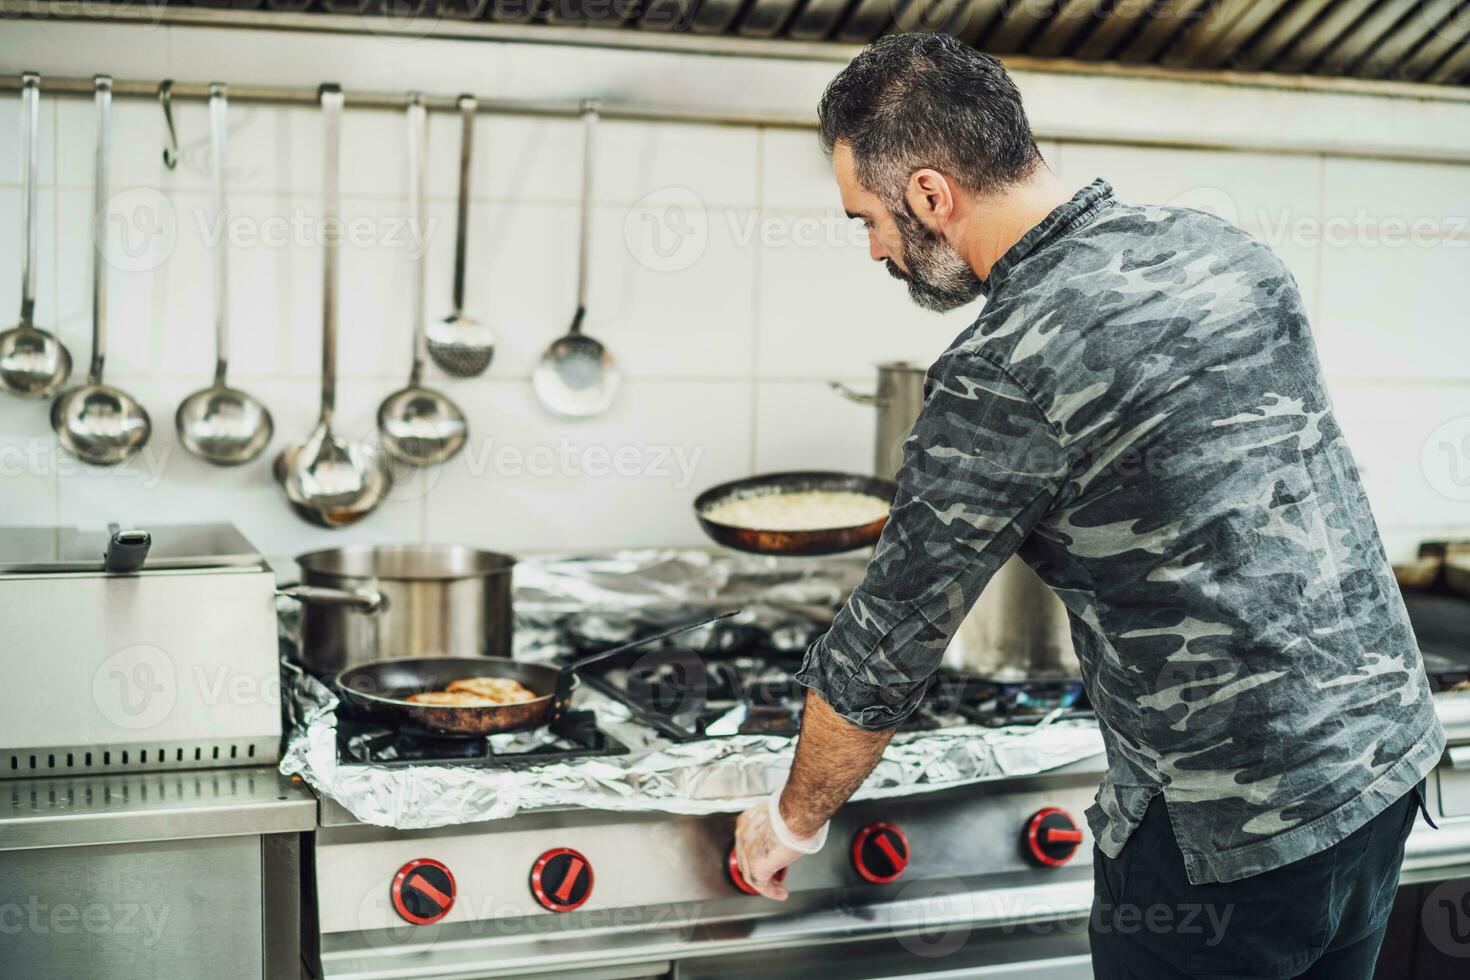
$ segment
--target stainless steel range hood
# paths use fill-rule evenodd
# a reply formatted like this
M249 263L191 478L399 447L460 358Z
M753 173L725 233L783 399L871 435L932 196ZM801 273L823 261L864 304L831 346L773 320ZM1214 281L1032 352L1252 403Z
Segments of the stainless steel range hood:
M60 0L0 0L0 16L142 22L162 24L533 41L787 57L835 58L841 50L898 31L945 31L985 51L1016 60L1193 72L1237 72L1470 86L1470 0L199 0L107 5Z

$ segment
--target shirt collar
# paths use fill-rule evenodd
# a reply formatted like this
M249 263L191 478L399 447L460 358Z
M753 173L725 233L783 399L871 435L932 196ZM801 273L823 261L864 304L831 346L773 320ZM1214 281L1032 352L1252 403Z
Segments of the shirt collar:
M1040 222L1023 235L991 268L989 277L982 281L982 292L988 297L1001 285L1014 266L1052 241L1064 235L1101 207L1107 206L1114 201L1113 188L1106 180L1099 178L1082 188L1068 201L1055 208Z

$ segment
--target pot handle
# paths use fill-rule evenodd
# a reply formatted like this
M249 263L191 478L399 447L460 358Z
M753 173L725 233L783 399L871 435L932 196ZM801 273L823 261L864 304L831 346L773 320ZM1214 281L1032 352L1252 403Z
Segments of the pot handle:
M888 402L888 398L881 398L875 394L870 394L857 391L840 382L830 381L828 383L831 389L849 400L860 404L884 407Z
M381 612L386 607L386 596L379 592L367 589L355 590L341 590L315 586L301 585L287 585L276 590L276 596L292 599L300 602L331 606L345 606L351 610L371 615Z

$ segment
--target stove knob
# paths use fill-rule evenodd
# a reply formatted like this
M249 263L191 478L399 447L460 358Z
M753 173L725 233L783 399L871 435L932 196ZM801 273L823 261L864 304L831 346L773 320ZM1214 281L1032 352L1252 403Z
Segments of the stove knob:
M539 904L552 912L570 912L585 903L593 889L594 877L591 865L581 853L569 848L556 848L542 854L534 864L530 876L530 885L533 895Z
M903 874L910 860L910 850L906 836L898 827L890 823L878 822L863 827L854 838L851 854L853 864L860 876L869 882L877 884L892 882Z
M426 925L434 923L445 917L453 907L456 893L455 878L442 862L430 859L418 859L403 865L394 877L390 889L391 902L396 912L405 920L416 925Z
M1023 835L1023 851L1030 860L1044 867L1061 867L1073 858L1083 838L1083 834L1072 816L1064 810L1050 806L1034 814L1028 822Z
M726 873L736 888L745 893L751 895L759 894L745 879L739 868L737 859L736 850L732 847L728 854L725 866ZM783 868L774 875L775 881L784 881L788 869Z

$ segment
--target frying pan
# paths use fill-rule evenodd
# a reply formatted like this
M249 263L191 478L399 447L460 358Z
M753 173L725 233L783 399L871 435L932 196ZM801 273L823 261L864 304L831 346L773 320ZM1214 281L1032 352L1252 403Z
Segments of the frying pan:
M880 478L826 471L792 471L747 478L722 484L704 491L694 500L694 508L701 527L713 541L737 550L764 555L813 556L834 554L874 545L880 536L888 515L862 525L798 531L754 529L719 523L706 517L705 512L719 503L746 496L809 491L853 492L884 499L891 504L897 493L897 483Z
M429 658L415 657L384 660L344 669L332 681L343 702L356 712L391 724L412 724L435 731L469 735L481 735L532 728L553 722L564 712L576 682L576 671L613 656L739 614L738 609L592 654L559 669L548 665L527 663L504 658ZM424 704L406 700L408 695L445 689L451 681L475 677L509 678L516 681L537 695L534 699L517 703L482 706L451 706Z

